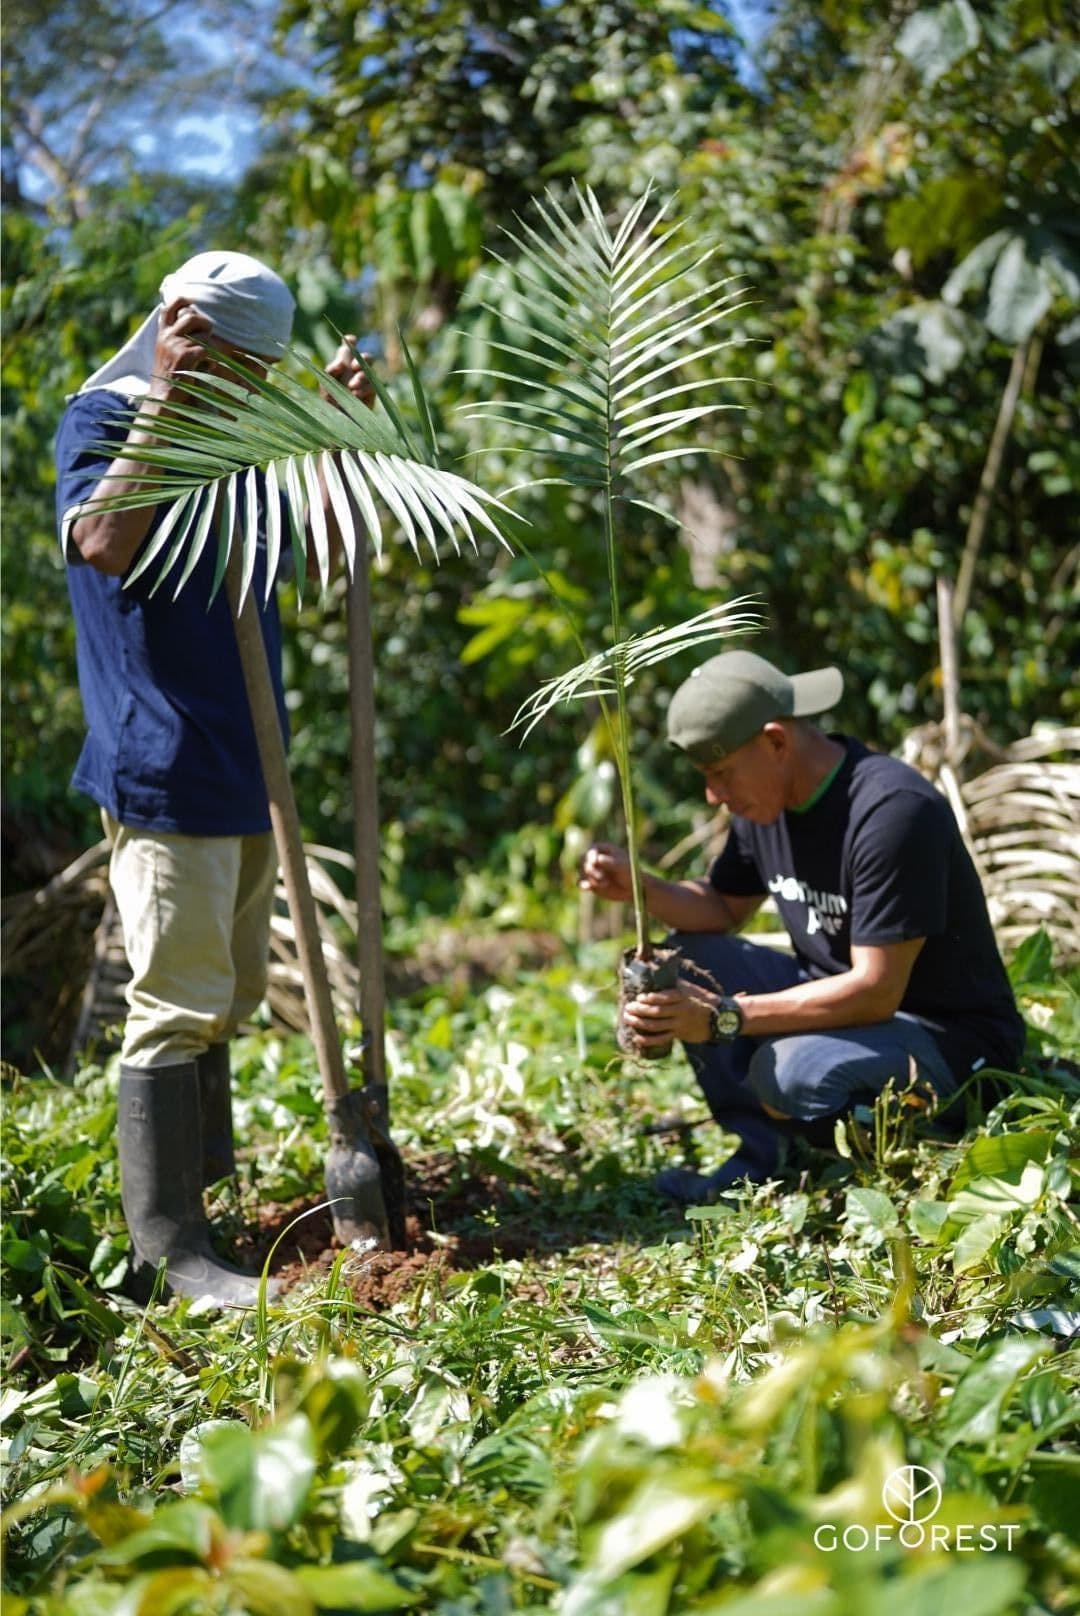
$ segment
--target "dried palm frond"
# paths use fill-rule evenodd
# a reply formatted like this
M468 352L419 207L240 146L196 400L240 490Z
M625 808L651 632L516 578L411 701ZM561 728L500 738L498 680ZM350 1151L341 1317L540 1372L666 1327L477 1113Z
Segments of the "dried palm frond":
M0 907L1 935L5 973L14 976L39 973L63 954L63 1003L40 1006L40 1044L46 1030L58 1025L69 1055L66 1069L73 1070L81 1053L92 1045L103 1051L115 1047L126 1012L125 991L130 978L119 917L108 886L109 843L103 840L86 851L42 887L9 896ZM336 1014L344 1026L356 1019L360 978L355 958L356 903L345 895L327 866L339 866L350 889L355 881L352 857L321 845L307 845L305 852ZM309 1030L302 978L283 885L279 881L275 895L267 1001L273 1026L302 1033Z
M319 927L321 946L338 1024L346 1027L357 1018L359 997L359 972L356 961L357 906L355 900L346 897L326 866L335 863L348 876L350 888L355 888L355 865L352 856L318 844L306 844L305 856ZM295 928L289 913L284 887L279 881L272 921L267 1001L273 1024L303 1033L311 1032L297 948Z
M946 761L941 727L928 724L908 737L902 754L940 787L949 798L980 875L999 941L1008 952L1041 925L1051 937L1059 964L1080 959L1080 729L1044 725L1005 748L992 748L998 761L964 781ZM989 751L973 720L963 720L962 734Z

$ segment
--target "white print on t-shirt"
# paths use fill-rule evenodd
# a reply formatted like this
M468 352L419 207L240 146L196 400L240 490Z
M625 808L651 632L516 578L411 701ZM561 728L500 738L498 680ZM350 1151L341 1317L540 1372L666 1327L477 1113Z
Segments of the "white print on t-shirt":
M814 936L819 930L831 935L837 935L841 930L848 907L846 898L840 894L828 892L819 892L793 877L777 874L768 881L768 891L788 903L803 902L808 910L806 929L808 936Z

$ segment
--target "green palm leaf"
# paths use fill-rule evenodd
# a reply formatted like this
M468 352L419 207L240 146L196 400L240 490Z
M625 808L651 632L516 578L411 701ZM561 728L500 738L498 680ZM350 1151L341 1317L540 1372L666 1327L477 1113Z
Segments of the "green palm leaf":
M548 681L523 702L509 728L523 727L525 737L554 707L591 698L617 696L620 685L627 690L641 669L718 638L755 631L761 623L756 598L748 596L716 606L672 628L661 627L639 635L629 637L582 662L564 674Z
M581 218L573 218L551 192L536 204L539 226L523 221L508 235L519 253L509 266L528 294L521 313L504 313L494 304L482 304L518 331L520 340L491 342L494 353L531 363L531 376L492 366L463 372L494 392L512 391L510 399L482 399L466 408L466 418L501 427L510 447L540 448L536 430L547 414L550 434L543 453L577 483L584 477L610 488L613 499L629 498L628 479L638 470L692 454L716 452L712 443L686 443L686 432L720 412L737 407L719 394L738 376L700 377L700 365L734 340L717 340L721 327L749 303L740 277L706 275L717 250L694 241L679 222L668 222L671 200L653 206L647 192L633 205L619 229L611 231L591 189L576 193ZM712 402L700 397L712 389Z
M82 512L164 505L164 516L127 577L128 584L146 575L154 592L175 574L174 595L186 586L216 527L217 558L213 590L219 589L234 543L243 545L242 598L246 597L255 571L258 534L257 472L266 477L267 594L272 588L287 530L300 579L307 571L310 549L319 578L325 586L332 562L323 491L340 529L347 568L355 566L357 518L368 528L377 554L383 545L379 508L390 512L418 559L426 548L438 558L440 537L459 550L463 540L476 549L478 530L485 530L506 546L494 513L514 514L498 497L436 464L433 420L410 354L408 368L421 425L423 448L418 448L396 403L381 381L375 385L382 408L369 409L340 384L300 358L329 394L329 401L284 370L261 376L239 362L227 362L227 375L183 374L184 398L158 415L140 408L133 424L155 440L137 451L146 471L134 489L88 501ZM113 456L114 443L95 446Z

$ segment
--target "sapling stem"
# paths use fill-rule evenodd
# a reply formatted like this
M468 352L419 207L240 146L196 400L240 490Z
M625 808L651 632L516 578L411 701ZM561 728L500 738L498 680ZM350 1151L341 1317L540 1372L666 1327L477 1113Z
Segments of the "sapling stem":
M618 717L617 729L612 739L623 809L636 935L636 956L644 961L652 957L648 934L643 885L637 849L636 818L632 780L625 662L617 654L613 661ZM619 593L614 511L617 426L615 420L616 406L612 390L610 360L605 366L605 416L606 456L604 498L604 533L607 556L611 623L614 646L620 646L623 639ZM608 331L612 326L611 288L608 284Z

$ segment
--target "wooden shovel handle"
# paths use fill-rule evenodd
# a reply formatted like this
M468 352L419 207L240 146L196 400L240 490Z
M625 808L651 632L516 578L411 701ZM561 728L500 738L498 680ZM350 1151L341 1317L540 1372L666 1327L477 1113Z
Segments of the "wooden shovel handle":
M226 572L226 585L234 620L237 642L269 805L270 818L294 928L315 1050L327 1106L344 1098L349 1088L318 928L317 916L308 876L297 809L289 775L281 726L253 590L249 588L242 609L240 603L243 563L242 546L235 536Z
M368 543L364 523L356 522L357 552L348 590L348 638L351 738L351 774L357 902L357 949L360 978L359 1005L363 1030L364 1076L367 1083L386 1086L385 1029L385 985L380 884L379 806L375 748L374 674Z

